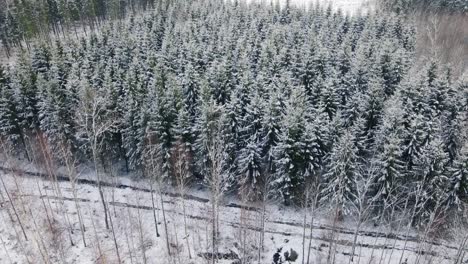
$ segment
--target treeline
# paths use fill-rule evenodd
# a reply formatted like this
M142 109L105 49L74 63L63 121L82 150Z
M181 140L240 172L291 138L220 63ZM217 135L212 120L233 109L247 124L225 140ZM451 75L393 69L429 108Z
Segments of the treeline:
M42 45L35 47L30 57L22 57L15 67L0 70L0 130L4 143L10 142L18 154L30 158L34 153L34 142L47 140L57 155L56 160L63 163L60 149L66 148L81 162L92 161L102 169L125 164L126 169L148 175L150 171L173 183L180 174L182 159L191 183L208 181L213 173L221 175L218 191L237 190L252 199L267 195L281 199L284 203L300 203L313 185L323 204L336 205L340 212L348 213L365 199L375 213L381 214L393 203L392 213L413 208L411 220L424 220L451 212L468 201L468 85L465 80L453 80L449 69L429 59L425 67L412 69L415 30L398 18L377 14L349 17L318 6L310 10L210 1L179 1L155 9L153 13L129 20L123 24L106 26L100 34L77 42L58 43L52 48Z
M424 11L447 12L451 12L464 13L468 12L468 1L464 0L381 0L384 6L385 7L390 9L399 13L410 14L415 11L419 11L424 10Z
M0 42L4 47L8 56L12 47L23 47L25 44L29 49L29 41L33 38L41 36L47 39L52 35L58 36L67 32L74 32L77 34L91 30L104 21L110 19L120 19L125 17L129 12L132 13L150 8L154 8L154 0L2 0L0 3Z

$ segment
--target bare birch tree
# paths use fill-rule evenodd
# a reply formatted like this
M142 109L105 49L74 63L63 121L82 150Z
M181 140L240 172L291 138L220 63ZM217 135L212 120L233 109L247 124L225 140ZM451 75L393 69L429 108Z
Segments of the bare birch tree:
M175 143L175 147L173 148L174 168L175 177L182 207L184 226L184 239L186 242L189 258L192 259L191 250L189 241L190 235L188 231L187 221L186 206L185 202L187 189L189 184L191 174L189 170L190 158L187 151L185 143L179 141Z
M273 178L273 174L267 169L263 174L263 179L261 182L261 186L262 191L260 199L261 208L260 212L259 229L258 255L258 264L262 263L261 262L261 257L264 250L265 232L266 223L267 219L267 206L268 200L270 196L271 186L271 182Z
M77 162L70 149L70 145L63 142L60 146L59 151L62 161L65 165L67 172L68 177L72 190L73 197L75 208L77 212L77 216L80 228L80 230L84 247L87 247L86 240L85 231L86 227L85 227L82 214L80 205L78 201L78 197L77 193L76 182L78 175L76 168Z
M76 111L77 115L77 121L81 128L79 136L85 140L85 143L91 152L97 181L98 188L102 205L103 205L105 224L107 229L109 229L108 212L107 206L101 182L102 182L101 167L98 161L101 154L101 152L106 135L116 126L116 121L107 111L105 102L106 98L103 95L89 87L89 85L85 84L82 93L78 111Z
M151 185L156 183L157 191L159 195L161 211L162 211L164 231L165 231L166 249L170 259L172 257L171 250L170 246L166 214L163 197L162 186L164 184L163 171L163 164L161 155L160 147L157 142L154 132L147 129L146 134L146 138L147 140L145 148L145 154L144 165L148 176L151 180ZM153 209L153 213L155 225L156 233L157 237L159 237L159 232L157 226L156 210L153 196L153 192L151 190Z
M313 180L308 183L307 182L306 191L307 203L304 210L304 218L303 241L303 263L310 263L311 250L312 246L313 235L315 215L317 210L320 195L320 191L321 185L319 182L319 178L315 177ZM309 229L309 239L307 247L307 260L305 257L305 250L306 230L306 226L307 216L310 212Z
M74 246L73 236L73 229L67 212L65 206L63 197L63 193L57 177L57 168L55 164L51 149L50 150L50 145L48 141L42 133L38 133L37 136L40 147L40 149L44 163L46 171L50 179L53 184L53 189L56 195L59 199L58 203L61 207L56 209L61 213L62 217L65 221L66 225L68 226L67 231L69 238L71 246Z
M24 237L26 241L28 241L28 237L26 233L25 228L22 222L17 209L8 189L3 177L0 177L0 180L5 193L12 208L17 221L20 226L21 229ZM10 149L6 144L4 141L0 141L4 157L6 161L10 155Z
M217 130L220 132L215 134L213 139L205 145L210 165L209 168L209 174L206 180L210 189L211 219L211 225L212 259L212 263L216 263L218 254L219 226L219 214L221 201L228 184L228 180L223 170L224 162L224 143L220 134L221 130Z
M348 264L354 262L354 257L357 244L358 236L362 225L367 218L368 218L373 205L369 193L375 178L375 168L371 165L367 172L362 173L358 173L354 179L356 188L356 199L351 203L355 210L357 219L355 231L354 231L352 248Z

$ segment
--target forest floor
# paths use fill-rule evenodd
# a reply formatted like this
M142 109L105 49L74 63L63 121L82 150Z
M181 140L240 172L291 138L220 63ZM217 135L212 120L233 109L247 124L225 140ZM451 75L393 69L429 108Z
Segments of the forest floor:
M20 166L30 172L0 169L0 173L8 193L1 187L0 220L0 263L118 263L113 234L104 224L104 212L95 178L91 173L76 180L76 199L74 199L72 184L63 176L58 176L58 184L41 174ZM101 182L115 232L121 263L169 263L168 253L159 196L153 193L157 210L153 211L150 182L126 177L108 177ZM234 197L226 197L219 212L220 222L219 251L226 258L218 263L234 263L236 256L243 257L241 248L246 248L246 257L253 259L248 263L271 263L277 249L282 248L283 252L292 249L300 255L296 263L302 263L303 227L304 212L301 208L286 207L270 204L266 207L265 248L260 262L258 262L258 245L261 210L259 205L244 206ZM210 246L211 208L208 191L200 188L190 190L184 201L172 187L164 187L162 198L166 213L169 247L175 262L181 264L210 262L203 257L211 252ZM419 235L413 230L407 233L404 227L399 234L384 227L374 227L369 223L363 227L359 234L353 263L383 263L388 264L399 263L401 255L411 263L454 263L463 232L450 241L430 239L423 246L417 243ZM326 263L332 232L332 221L321 211L314 220L311 247L310 263ZM346 219L338 223L334 236L336 243L336 264L349 263L355 229L354 219ZM76 204L80 208L85 229L86 248L83 243ZM156 237L154 221L154 211L157 217L160 237ZM183 204L185 204L187 220L187 234L184 230ZM28 241L26 241L19 225L18 218L24 227ZM468 263L468 249L466 255L461 263ZM9 194L12 199L15 211L8 199ZM306 245L310 236L307 228Z
M375 9L377 0L289 0L292 5L299 6L307 7L311 5L314 5L318 3L323 6L326 7L330 5L334 11L340 9L344 13L353 15L359 12L363 12L363 13L371 11ZM274 3L278 2L282 5L286 4L286 0L243 0L249 2L259 2L268 3L272 2Z

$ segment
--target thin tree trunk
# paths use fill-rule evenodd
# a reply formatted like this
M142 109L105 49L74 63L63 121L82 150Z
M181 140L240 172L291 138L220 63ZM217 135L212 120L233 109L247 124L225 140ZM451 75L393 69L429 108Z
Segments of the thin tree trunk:
M161 187L161 183L158 184L161 208L163 217L163 221L165 232L166 242L166 246L169 257L173 256L171 254L171 252L169 242L169 237L167 224L166 215L163 198Z
M72 239L73 230L70 222L68 216L65 211L64 201L60 186L56 174L53 170L52 159L51 154L50 156L50 151L47 145L44 137L41 134L38 139L40 146L41 152L46 164L45 164L47 172L52 181L54 188L55 195L60 198L58 203L61 205L61 209L56 209L61 212L63 218L68 226L67 231L71 246L74 246L73 237Z
M95 237L96 245L98 249L98 259L101 259L103 257L101 244L99 239L96 227L93 216L89 210L88 211L92 224L93 229Z
M174 232L175 238L175 243L177 248L179 247L178 236L177 232L177 228L175 222L173 221ZM177 255L178 263L181 263L180 255L178 251L176 251L175 254ZM175 263L175 258L174 261Z
M30 162L32 161L29 153L27 148L25 138L23 132L22 133L20 128L19 130L20 132L19 134L21 143L22 143L26 156L28 161Z
M97 163L96 158L94 153L93 162L94 160L95 172L97 177L98 189L102 205L103 205L104 214L105 222L106 229L109 229L108 216L108 212L107 207L104 196L103 189L101 183L101 178L100 178L97 166Z
M459 249L458 250L456 257L456 259L455 264L457 264L462 263L463 259L463 253L465 249L465 247L468 241L468 234L467 234L462 241L462 242Z
M118 259L118 263L122 263L121 259L118 245L117 241L114 227L112 219L112 215L110 214L109 213L109 217L111 228L112 234L117 257Z
M113 174L113 169L114 167L111 163L110 174L111 172L112 186L113 184L112 193L112 202L113 206L112 207L115 219L116 218L117 218L116 208L115 203L115 190L117 189L117 185L114 173ZM109 214L110 216L110 213Z
M362 222L362 215L360 212L358 221L354 234L352 249L350 259L348 263L354 262L354 257L356 246L357 241L358 237L358 233L359 233Z
M46 263L51 263L50 261L50 257L44 242L42 236L39 231L36 220L35 220L36 218L32 212L31 208L29 211L29 212L33 221L34 227L36 232L38 236L40 241L40 246L39 244L36 240L37 245L38 243L38 247L45 262ZM42 253L42 250L40 249L41 245L45 253ZM44 254L46 255L43 255Z
M334 217L332 228L332 232L330 237L329 250L327 258L327 264L329 264L334 263L334 259L335 251L333 247L334 247L334 243L336 228L337 221L338 219L339 207L339 203L337 203L335 208Z
M215 264L216 262L215 257L216 251L215 246L216 248L216 213L215 198L213 193L212 198L212 237L212 264Z
M260 229L260 233L258 255L258 264L261 264L261 256L264 249L264 240L265 232L266 212L266 204L268 197L268 184L269 174L266 174L264 186L263 185L262 204L261 218Z
M390 252L388 264L390 264L392 257L394 251L396 246L397 240L397 238L395 238L393 242L392 248ZM399 233L401 229L403 221L403 217L401 217L398 223L397 230L396 228L396 233ZM408 208L409 200L410 197L408 196L405 203L404 210L402 211L406 212L407 208ZM393 211L394 213L394 209L392 209Z
M462 253L460 257L460 261L458 262L463 263L466 255L466 252L468 249L466 249L466 245L468 240L468 236L467 239L466 238L464 248L461 248L461 253Z
M304 211L303 220L303 224L302 241L302 264L305 264L305 252L306 236L307 222L307 218L308 198L309 194L307 191L305 202L304 200L305 204L303 210Z
M6 210L6 211L8 215L14 231L22 252L23 252L26 259L29 264L31 264L32 263L28 255L23 242L20 238L21 234L18 231L15 224L13 217L7 207ZM5 219L4 219L2 214L0 214L2 223L6 223Z
M40 197L41 202L43 206L46 216L47 220L50 230L52 230L52 224L48 211L47 207L45 203L43 195L38 182L37 177L36 179L36 183L37 187Z
M138 223L139 231L140 245L141 253L142 251L143 263L145 264L147 263L146 252L145 253L144 236L142 222L141 214L140 212L140 208L139 197L137 197L137 203L138 209L137 207Z
M246 264L246 218L247 220L245 206L241 206L240 219L240 227L239 231L240 243L242 252L241 261L242 264Z
M197 248L197 246L195 239L195 235L190 236L192 237L192 241L193 247L194 252L196 252L198 251L196 250L200 248L201 244L198 244L199 247Z
M127 228L127 226L125 226L125 236L128 252L130 260L130 263L133 264L133 254L132 250L130 246L129 236Z
M77 179L75 164L73 160L72 154L69 148L65 149L65 145L61 145L61 154L68 171L68 177L71 185L73 198L74 203L76 212L77 212L78 222L80 226L80 230L84 248L85 247L87 247L86 243L85 232L85 228L83 219L80 206L78 202L77 192L76 185L76 177Z
M151 190L150 189L151 195L152 207L154 223L156 235L156 238L159 238L160 236L158 228L158 222L156 212L157 209L155 205L154 192L153 183L150 184Z
M134 242L133 238L133 234L132 229L131 229L130 229L131 233L130 238L130 242L128 238L128 232L126 228L126 233L127 243L129 250L130 260L132 264L133 264L133 253L135 250ZM132 228L132 221L133 217L131 215L129 207L127 207L126 210L127 211L128 223L131 226L129 227ZM128 243L131 242L131 244Z
M420 252L422 251L425 244L426 244L426 240L437 217L437 212L440 207L440 203L438 202L434 210L431 214L429 223L428 223L426 228L423 234L423 237L418 242L419 245L417 254L418 252L417 258L415 264L419 264L420 262L421 256Z
M28 241L28 237L27 236L23 225L17 211L12 199L10 195L3 179L3 177L0 177L1 182L9 201L11 205L17 220L21 228L23 234L26 241Z
M21 208L24 214L27 214L29 210L26 209L24 200L24 196L22 191L22 187L21 189L18 183L18 180L16 172L14 173L13 174L13 181L14 179L15 186L19 195L17 196L20 201Z
M362 247L363 249L362 245L359 250L358 260L357 264L360 264L361 259L362 255Z
M76 188L76 184L74 180L72 182L71 180L72 190L74 201L75 207L77 211L77 215L80 227L80 230L84 247L87 247L85 234L86 230L86 228L84 224L83 216L82 215L80 206L78 200Z
M185 199L185 194L182 198L183 213L184 217L184 222L185 238L187 246L189 257L189 259L192 259L191 250L190 248L189 237L190 236L188 231L187 222L186 212Z
M418 194L416 198L416 200L413 211L411 215L410 221L408 224L407 229L405 233L404 246L399 260L399 264L401 264L403 260L404 255L407 247L408 238L412 223L414 220L416 213L417 207L419 200L420 192L421 188L418 192Z
M388 241L388 238L391 231L389 229L385 234L385 239L383 244L385 247ZM384 258L384 256L386 252L385 250L382 250L381 257L380 256L379 264L382 264L382 260L386 260ZM375 248L375 244L377 243L378 236L376 236L376 238L374 241L374 247L372 248L371 259L373 258ZM392 210L390 216L390 221L392 221L394 212L394 206L392 206ZM384 206L384 210L382 211L382 215L384 215L386 210L386 206L385 204ZM379 232L381 229L382 228L379 228ZM382 220L382 216L380 219ZM386 204L386 202L384 203Z
M44 184L43 182L41 187L45 189L45 196L47 200L47 204L50 210L50 217L46 205L43 198L41 199L43 203L44 209L46 213L49 220L49 226L52 231L52 220L50 219L54 219L54 212L51 204L50 199L48 195L47 189L44 188ZM36 155L34 151L31 151L31 155L32 161L37 167L39 167L38 160ZM40 185L39 187L39 182L36 177L36 184L40 195L43 196L41 189ZM29 145L31 146L31 150L33 145L32 141L29 141Z
M318 201L314 200L312 208L310 223L309 241L308 247L307 260L307 264L311 263L310 262L311 245L313 237L313 225L315 214L315 210L316 202Z

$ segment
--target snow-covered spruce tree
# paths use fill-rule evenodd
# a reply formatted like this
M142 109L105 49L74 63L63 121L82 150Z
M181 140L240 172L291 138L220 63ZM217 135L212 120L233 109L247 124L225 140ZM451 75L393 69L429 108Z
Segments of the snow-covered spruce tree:
M133 169L139 169L142 162L142 149L141 145L144 139L146 128L144 123L147 113L148 106L145 102L146 91L142 81L143 79L140 67L140 62L134 60L128 66L128 71L122 74L125 76L122 83L110 82L111 87L116 86L110 94L110 98L112 98L112 102L109 107L116 113L116 117L120 116L120 129L122 146L125 151L125 156L128 161L129 167ZM152 95L149 91L148 100L153 99ZM107 70L112 72L112 69ZM116 75L120 73L115 72Z
M439 65L435 61L431 61L427 67L426 65L426 73L422 76L426 77L423 80L423 93L425 97L426 108L424 112L432 117L438 117L447 109L447 105L449 84L449 80L440 74Z
M402 121L404 113L398 96L395 96L388 100L383 112L383 118L381 123L377 129L374 142L372 149L372 158L369 163L374 169L375 182L372 186L371 195L377 212L380 212L384 209L386 201L393 200L398 195L398 191L401 186L401 182L404 178L406 171L406 165L403 159L403 143L404 129Z
M183 100L184 106L189 115L191 123L193 123L198 110L199 96L199 75L195 69L192 62L189 60L185 66L183 73L178 77L178 82L181 87L183 95Z
M76 91L67 89L66 76L62 65L58 64L59 62L52 63L48 78L43 77L43 74L39 73L37 79L37 84L39 91L39 99L38 106L41 130L46 133L53 146L58 146L58 143L63 141L70 145L72 149L76 149L74 138L76 132L75 131L74 110L77 106Z
M320 99L323 104L324 111L328 114L329 119L332 120L335 116L342 99L337 89L339 80L336 76L336 72L337 71L333 70L327 78L324 84L322 89L320 91Z
M359 174L359 157L357 156L358 150L356 146L356 139L351 131L347 130L343 134L334 144L326 160L325 174L323 176L323 180L327 183L326 187L323 191L323 198L337 206L339 215L349 213L349 203L355 199L355 182L354 178L357 172Z
M420 197L414 197L416 212L416 219L412 219L418 222L427 220L431 213L435 210L445 210L445 204L447 203L448 195L446 191L448 184L448 179L446 175L447 171L448 154L444 151L442 141L439 136L430 142L422 148L420 154L416 160L411 172L411 175L415 178L410 181L415 185L415 189L421 190Z
M138 146L142 143L144 136L144 132L146 131L146 127L144 123L147 111L146 106L135 97L131 95L126 97L125 108L124 114L122 118L123 127L121 131L122 133L121 137L122 139L122 146L125 150L125 155L128 162L129 168L136 169L141 167L142 161L142 148Z
M399 187L402 183L403 178L405 174L405 165L402 159L401 140L400 135L395 131L385 135L385 138L383 142L380 141L376 144L379 144L378 151L370 164L375 167L375 178L376 182L372 185L374 203L375 203L377 211L382 210L384 206L384 202L393 197L394 198Z
M443 108L440 116L443 129L442 134L446 151L449 153L450 162L454 161L463 145L466 137L466 131L465 127L468 121L468 116L466 113L467 100L465 99L468 89L461 83L451 83L449 76L449 69L447 69L446 75L442 77L442 83L446 83L447 86Z
M221 120L225 110L222 106L218 105L212 95L210 87L206 83L202 85L201 98L199 109L199 114L196 121L195 128L196 137L194 146L195 154L195 161L199 175L202 180L208 180L207 177L209 177L211 162L208 156L208 148L213 142L218 133L222 133L223 130L219 127L226 128L228 118L225 117Z
M255 196L261 195L261 190L258 189L261 185L263 169L262 149L262 145L260 139L254 135L247 141L247 145L240 150L238 164L239 178L238 183L240 187L243 194L244 195L250 198L259 198Z
M193 129L192 124L190 120L190 115L186 108L180 102L178 109L177 117L173 128L174 142L173 150L179 153L185 160L184 168L186 166L188 171L187 174L190 179L194 172L194 161L193 163L194 155L194 148L193 144L195 139L192 129Z
M336 253L335 239L336 227L337 222L341 219L344 214L350 214L351 205L356 199L356 174L360 172L359 165L358 149L356 145L356 140L352 131L347 129L334 144L327 158L325 172L323 179L326 187L322 191L322 203L326 203L333 206L333 227L332 227L327 260L330 263L334 261Z
M123 136L124 133L128 127L134 129L136 125L135 123L141 122L142 117L144 117L145 109L140 101L139 107L141 108L140 115L135 116L132 111L134 106L134 93L125 94L129 87L122 69L118 68L116 59L113 59L106 67L104 71L103 81L101 89L106 93L106 98L105 107L112 115L116 123L110 132L106 141L105 150L108 155L106 155L110 167L113 162L117 162L123 160L125 164L125 168L127 172L132 168L139 169L141 164L141 157L139 160L137 153L141 153L141 146L139 152L137 151L139 145L136 143L136 149L132 152L134 159L132 159L133 163L130 165L130 159L125 147L129 140ZM136 122L131 124L127 123L130 119ZM135 142L142 142L141 138ZM141 101L142 96L138 97ZM133 118L128 118L130 116Z
M2 138L6 138L10 140L14 145L19 144L22 148L26 149L23 131L21 129L19 117L19 114L17 110L17 105L15 101L13 88L9 73L4 68L0 66L0 134Z
M33 71L29 61L24 57L20 59L18 65L14 70L14 74L15 78L12 79L12 85L15 92L15 100L18 105L22 105L21 109L18 107L18 112L21 122L21 127L24 129L25 133L39 128L38 112L37 105L38 97L37 99L38 93L36 83L36 75Z
M163 66L159 66L154 79L151 83L149 88L150 98L148 101L149 105L148 115L148 127L154 134L156 138L153 144L157 144L159 149L162 167L163 178L169 178L172 176L171 159L171 150L174 139L174 128L177 116L177 103L180 99L181 94L174 82L173 78Z
M405 138L403 144L403 158L407 165L407 169L411 170L419 156L422 148L429 142L429 136L432 135L428 132L430 129L430 124L428 120L424 116L420 114L415 114L412 118L409 122L409 127L407 127L404 134Z
M225 104L229 98L232 90L234 89L235 85L234 79L237 73L236 65L233 65L233 58L229 58L229 53L228 56L224 56L222 60L218 61L213 61L210 68L206 72L213 94L214 98L221 104Z
M234 91L232 92L230 101L225 105L225 115L223 126L224 140L226 156L225 164L224 165L227 173L234 177L238 174L239 166L238 168L239 156L239 152L242 146L245 146L246 142L246 139L242 140L242 117L244 116L245 108L245 103L240 96L240 92Z
M383 85L381 79L370 79L369 82L369 87L365 97L365 101L362 108L363 110L363 117L365 120L365 135L371 145L373 143L373 139L375 136L376 129L381 122L382 116L383 104L384 100L383 99L385 96L384 91L382 88Z
M44 45L39 45L33 49L31 59L31 66L33 71L37 74L37 73L41 73L45 74L50 69L52 56L50 51L49 48Z
M263 143L261 135L262 125L262 121L261 100L258 93L253 93L245 110L245 115L241 121L242 125L240 139L244 143L239 150L238 164L239 184L245 197L254 198L260 194L259 188L263 169L263 158L262 153L263 147Z
M379 51L379 62L378 75L382 78L383 82L383 89L386 96L390 96L394 94L397 87L401 82L406 75L410 65L410 51L406 50L402 48L395 50L391 47L390 43L389 45L385 45L383 49Z
M310 162L315 162L310 157L308 151L308 144L311 139L305 136L306 128L306 122L309 117L307 101L305 95L305 90L299 87L291 91L290 97L286 103L286 107L281 122L281 130L278 143L274 150L274 160L276 167L275 177L272 183L274 187L278 190L279 197L286 203L291 203L298 199L298 194L303 186L307 176L310 176Z
M453 163L451 167L449 168L447 173L449 182L448 191L450 202L458 206L462 205L464 203L468 203L468 146L465 144L460 151L460 153Z
M262 155L264 160L265 166L265 172L270 173L274 173L275 169L275 162L274 151L278 143L280 138L281 128L280 122L283 115L283 107L281 95L276 90L271 90L268 99L264 104L262 108L262 137L263 144Z

